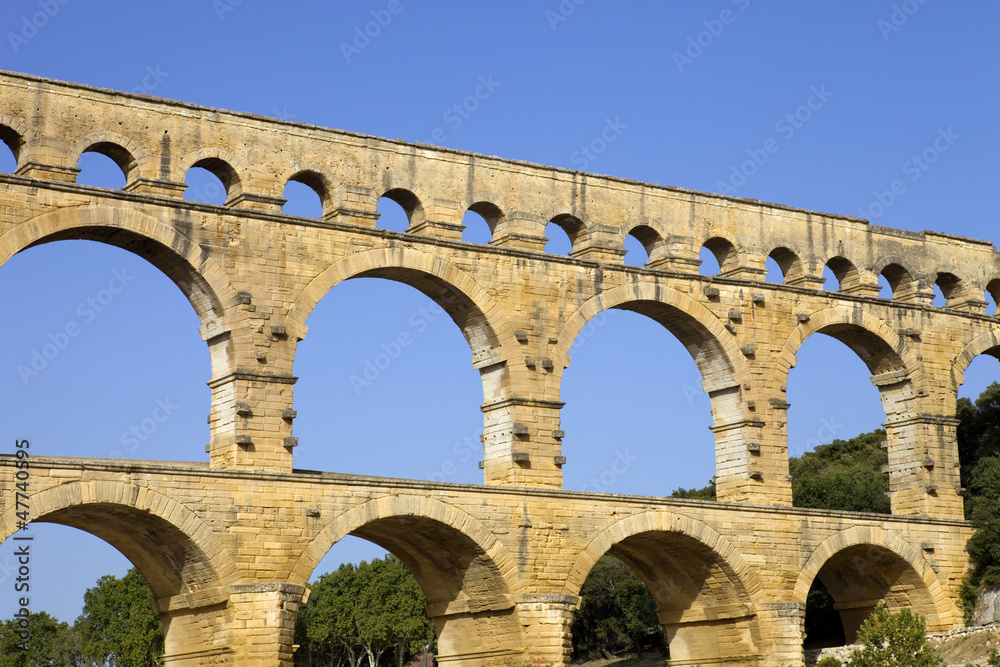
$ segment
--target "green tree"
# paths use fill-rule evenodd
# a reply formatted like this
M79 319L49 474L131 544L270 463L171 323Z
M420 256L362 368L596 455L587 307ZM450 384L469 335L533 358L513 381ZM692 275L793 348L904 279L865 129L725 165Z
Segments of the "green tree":
M671 493L671 497L678 498L709 500L716 501L716 487L714 482L710 482L708 485L699 489L687 489L680 487Z
M799 457L790 458L789 465L792 478L793 506L815 508L890 513L890 501L885 494L889 491L888 476L880 471L887 462L887 454L882 445L886 438L885 430L878 430L846 440L835 439L832 443L821 445Z
M648 589L634 572L617 558L606 554L595 565L582 586L580 607L575 614L572 629L574 657L597 658L627 651L642 655L643 649L664 649L666 645L665 633L658 620L656 604Z
M966 398L958 398L956 415L959 420L957 435L961 468L961 486L970 487L972 482L973 470L979 461L989 456L1000 455L1000 383L991 383L974 402Z
M992 455L980 459L970 473L970 485L967 506L970 520L975 530L966 547L973 564L971 579L977 586L981 584L993 588L1000 587L1000 456Z
M24 630L18 619L11 619L0 623L0 667L75 667L83 664L81 655L79 638L68 623L59 621L44 612L30 613L27 620L29 637L26 638L18 632Z
M891 614L881 603L858 630L858 638L863 647L854 653L849 663L849 667L934 667L944 663L927 641L925 623L924 619L907 608Z
M109 664L115 667L150 667L161 664L164 650L164 635L160 618L152 609L152 594L145 581L136 569L132 567L123 578L119 579L111 575L101 576L96 586L85 591L83 612L76 622L75 627L81 638L83 656L89 661L99 664Z
M297 636L304 649L295 657L298 664L336 664L341 658L351 667L356 667L365 657L370 667L376 667L386 653L394 652L396 664L402 665L413 654L429 649L434 637L434 625L425 612L427 602L415 579L402 562L391 555L358 565L342 564L338 570L322 575L311 588L309 600L301 609L297 624Z

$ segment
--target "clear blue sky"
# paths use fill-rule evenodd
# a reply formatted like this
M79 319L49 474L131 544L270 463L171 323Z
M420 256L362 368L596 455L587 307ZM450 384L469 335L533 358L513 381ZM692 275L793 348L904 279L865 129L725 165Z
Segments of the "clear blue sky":
M167 3L49 0L51 17L38 18L45 1L5 0L0 7L0 68L367 133L706 191L719 191L827 212L871 217L879 224L911 230L931 229L998 241L1000 154L1000 4L981 1L847 0L835 3L747 0L688 2L519 1L485 3L392 1L267 3L256 0L177 0ZM25 251L0 269L0 310L6 318L4 356L0 364L0 428L7 443L30 437L36 454L204 461L206 457L209 363L193 309L175 286L142 260L116 248L81 242L60 242ZM338 286L317 306L296 360L296 467L475 483L482 477L465 444L478 444L482 391L465 342L453 322L436 319L374 385L357 394L348 380L428 302L409 286L363 279ZM694 364L670 333L633 313L612 312L575 351L563 383L566 487L579 489L625 449L639 460L608 489L615 492L665 495L678 486L701 487L714 473L709 407ZM818 335L804 345L788 386L791 454L801 454L829 424L844 438L879 427L885 417L864 365L843 345ZM63 527L37 525L36 606L71 622L79 612L83 591L104 573L124 574L128 561L100 540ZM16 368L71 320L83 331L40 375L23 382ZM914 182L903 165L949 128L959 138ZM91 320L77 310L111 281L116 270L130 276L127 288ZM171 406L171 415L130 452L120 436L151 416L159 400ZM997 376L996 361L979 358L970 369L962 394L974 397ZM380 552L348 540L336 546L317 573ZM746 182L732 171L771 138L780 147ZM5 573L13 547L0 544L0 617L10 616L14 596ZM117 187L114 175L96 160L82 162L81 182ZM888 210L873 209L875 193L904 178L908 188ZM621 129L599 156L579 152L611 121ZM453 112L483 81L491 81L489 94L464 116ZM787 121L816 89L825 100L803 121ZM366 41L353 42L374 16L387 23ZM309 211L309 199L289 190L289 211ZM210 199L212 188L192 175L192 189ZM482 226L469 225L468 240L482 240ZM638 248L625 261L642 263Z

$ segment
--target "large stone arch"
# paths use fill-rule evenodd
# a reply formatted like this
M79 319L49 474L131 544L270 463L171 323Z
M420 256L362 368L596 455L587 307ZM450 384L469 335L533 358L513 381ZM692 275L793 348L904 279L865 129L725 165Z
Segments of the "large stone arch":
M558 336L558 350L564 361L563 366L569 366L571 346L588 322L605 310L614 309L627 310L648 316L668 329L687 349L702 373L704 390L708 393L737 384L747 372L747 367L736 340L713 313L689 295L651 281L636 281L631 283L600 292L583 303L567 319Z
M488 292L469 275L445 259L397 245L350 255L331 265L311 280L302 290L288 309L288 323L296 328L288 333L301 340L307 333L305 321L323 296L343 280L360 277L379 277L410 285L437 302L460 328L473 353L473 363L483 375L485 401L489 402L508 390L506 380L495 382L494 371L501 370L503 374L521 372L517 369L506 368L507 350L516 349L516 342L512 330L499 307L495 305Z
M858 627L881 600L893 611L905 605L926 616L929 631L943 630L961 624L961 615L942 586L932 566L917 549L898 534L878 526L855 526L830 535L814 549L800 571L792 593L794 601L805 604L810 588L817 577L826 577L824 583L833 596L841 614L848 643L853 641Z
M665 626L670 642L671 659L683 664L726 664L743 660L748 664L760 655L761 639L757 600L763 591L755 571L730 542L706 524L688 516L667 511L655 510L629 516L610 525L597 534L573 563L563 589L565 595L578 596L587 575L603 554L610 553L630 566L648 587L657 603L660 622Z
M59 524L85 531L112 545L135 565L152 589L155 610L160 614L166 635L166 656L181 653L192 645L204 647L225 646L231 620L227 612L228 586L235 583L238 573L230 552L216 533L193 512L172 498L138 485L112 481L73 481L32 494L30 500L32 521ZM0 543L17 532L16 507L9 506L0 516Z
M16 253L28 248L59 240L90 240L116 246L131 252L150 262L174 282L190 302L202 324L200 332L205 341L218 340L233 328L226 310L237 302L236 293L222 267L191 238L171 225L131 208L96 205L83 207L64 208L39 215L21 223L0 236L0 268ZM233 362L225 345L210 345L213 375L218 376L227 372Z
M439 660L506 658L521 654L508 648L521 645L521 630L513 595L520 590L520 573L515 560L490 529L463 510L424 495L400 493L375 498L332 517L309 543L293 566L290 575L290 583L304 585L321 559L334 544L347 535L357 536L379 545L400 559L415 577L428 600L427 612L435 622L439 640Z
M996 329L980 334L967 343L959 354L953 361L950 375L951 385L951 393L956 396L961 386L964 382L964 375L969 366L976 357L982 354L987 354L1000 360L1000 330Z

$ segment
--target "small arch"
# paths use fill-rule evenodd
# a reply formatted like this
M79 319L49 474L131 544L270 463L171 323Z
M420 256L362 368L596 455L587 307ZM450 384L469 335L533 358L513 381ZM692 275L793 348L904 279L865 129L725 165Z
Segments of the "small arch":
M717 274L723 275L737 268L737 252L734 244L722 237L716 236L708 239L702 245L703 250L706 250L712 254L719 268ZM702 271L702 275L713 275L706 272Z
M947 307L951 307L957 302L959 297L963 294L964 288L964 283L959 277L951 273L945 272L939 272L936 277L934 284L940 292L944 302L942 306Z
M962 351L956 358L952 366L951 377L951 394L956 396L965 379L964 374L974 359L983 353L1000 360L1000 330L995 329L981 334L966 344Z
M282 212L303 217L320 218L330 209L330 191L325 176L314 170L301 170L288 178L283 195L287 200Z
M891 293L891 298L896 300L905 301L911 300L915 297L918 285L918 282L909 271L900 264L895 262L889 262L879 272L880 277L885 279Z
M629 230L626 236L626 245L631 237L641 245L641 249L634 247L630 249L626 247L625 263L634 266L645 266L661 248L663 240L660 234L653 228L644 224L640 224Z
M482 244L488 244L492 239L498 225L502 221L503 213L497 206L489 202L481 201L470 205L463 218L462 223L465 227L462 236L463 241Z
M184 171L184 181L200 180L195 189L190 187L184 193L184 200L224 205L242 193L243 187L243 179L239 174L250 172L244 162L232 154L212 149L202 149L190 154L178 162L179 166L189 165ZM209 181L203 180L210 175L219 181L216 185L213 180L213 187L222 191L213 193L215 197L208 197ZM203 179L198 179L196 170L202 170ZM197 191L198 186L206 191ZM205 201L212 198L211 202Z
M1000 305L1000 279L993 279L987 283L984 292L984 297L987 302L987 314L996 316L998 313L998 305Z
M783 283L787 284L802 276L804 273L803 265L797 254L787 247L778 247L771 251L767 258L774 261L780 271Z
M5 173L12 173L16 171L19 165L21 149L24 143L23 136L13 128L8 125L0 124L0 140L9 150L9 158L4 160L0 160L0 172Z
M831 272L836 282L836 291L844 291L848 290L860 282L860 275L855 265L849 260L841 256L836 256L827 261L825 268Z
M571 248L567 254L572 256L573 252L579 249L586 235L586 227L583 221L579 218L570 214L558 214L550 219L549 224L554 224L563 230L569 239Z
M548 222L545 228L546 243L544 250L547 254L564 255L569 255L572 249L572 241L568 233L559 225L553 222Z
M418 213L422 213L423 208L422 203L418 197L411 191L403 188L393 188L386 191L380 199L380 204L382 199L390 200L400 206L404 212L409 226L411 227L417 222L416 217Z
M117 190L124 188L127 182L127 177L119 164L103 152L97 151L85 151L80 157L76 166L80 170L76 177L77 184L99 187Z
M89 145L81 151L81 160L87 153L94 153L102 155L110 159L121 171L126 183L132 180L135 176L138 164L136 156L130 150L118 143L110 141L98 141Z

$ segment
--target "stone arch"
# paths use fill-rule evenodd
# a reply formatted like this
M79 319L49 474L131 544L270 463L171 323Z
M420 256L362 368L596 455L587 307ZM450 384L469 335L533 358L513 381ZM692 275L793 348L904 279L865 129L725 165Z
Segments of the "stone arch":
M577 557L571 568L563 589L565 595L578 596L588 574L604 553L610 553L630 566L647 586L657 603L659 620L665 626L670 642L671 658L683 664L695 664L700 661L712 664L727 664L727 660L746 659L759 655L761 636L757 618L757 599L763 590L755 572L731 543L704 523L688 516L661 510L653 510L625 517L602 530Z
M800 280L806 273L806 260L804 260L800 251L796 248L787 244L773 248L768 254L767 257L774 260L778 265L781 271L783 284L794 284Z
M570 256L584 248L591 239L593 227L598 223L584 212L571 209L567 211L566 207L554 206L544 211L540 222L543 232L549 223L555 224L566 233L571 245ZM624 235L621 241L624 242Z
M0 114L0 140L6 144L13 154L19 168L26 160L22 150L28 145L32 138L32 134L28 127L19 120L11 116L4 114Z
M725 275L739 269L741 264L741 259L745 254L745 249L723 234L712 233L708 235L698 247L699 255L702 248L708 249L716 259L720 267L718 275Z
M647 263L656 261L666 254L666 240L668 236L659 221L647 218L639 218L629 222L621 228L621 244L623 248L628 235L634 237L643 247L647 256Z
M919 372L920 366L913 352L899 335L883 321L867 313L862 306L833 306L817 313L811 313L808 320L799 324L786 341L779 355L776 370L776 379L783 385L790 371L796 364L796 353L807 338L815 333L824 333L841 341L856 353L866 364L873 375L899 371L909 374L911 381L918 382L922 379Z
M145 487L108 480L81 481L77 480L32 494L32 520L69 526L89 533L112 545L134 564L152 589L155 610L159 613L166 635L166 656L179 653L192 644L205 647L217 646L227 638L231 619L227 610L228 586L236 582L238 571L229 551L214 531L188 508L169 497ZM17 532L15 508L9 507L0 517L0 542Z
M226 310L237 302L236 294L221 266L193 240L175 228L135 209L97 205L85 207L64 208L37 216L18 225L0 236L0 267L15 254L27 248L58 240L91 240L117 246L134 253L153 264L178 286L193 306L202 324L201 335L207 341L220 337L231 329ZM227 353L220 349L212 352L213 371L216 375L230 363Z
M463 510L424 495L400 493L372 499L334 516L312 539L293 566L290 575L290 583L304 585L326 552L344 536L353 535L378 544L400 559L414 576L428 600L427 611L435 623L442 660L452 656L477 654L498 656L522 654L519 650L508 650L513 646L522 646L521 629L513 595L520 590L520 574L515 560L489 528Z
M708 392L735 385L746 373L746 365L735 339L713 313L687 294L652 282L638 281L602 292L584 302L566 321L559 334L559 352L568 366L570 348L586 324L601 312L613 308L633 311L650 317L661 324L677 337L694 359L702 373L704 389Z
M928 630L935 631L952 627L961 620L958 610L950 603L951 598L946 592L931 565L918 550L899 535L878 526L856 526L831 535L819 544L803 565L792 592L794 601L804 604L813 581L825 573L830 581L824 583L840 607L848 640L852 641L858 627L880 600L886 599L889 607L899 607L904 603L927 618Z
M832 257L823 265L830 268L838 282L838 291L843 292L848 292L857 287L861 282L861 276L856 263L850 259L843 255L837 255Z
M227 202L241 194L248 183L251 171L248 164L242 159L224 150L206 147L194 151L186 155L177 163L181 171L176 180L183 183L189 169L196 167L203 168L214 174L222 183L227 193Z
M289 182L294 181L306 185L318 195L320 201L323 217L331 215L336 207L333 198L333 191L336 179L329 171L322 167L310 166L301 168L288 169L278 178L285 188Z
M951 374L951 395L955 396L964 382L964 373L975 358L982 354L988 354L1000 360L1000 329L991 329L968 342L952 363Z
M501 230L506 220L506 208L497 204L495 197L479 196L473 202L464 208L462 212L470 211L477 214L484 219L492 235L495 237L498 230Z
M98 131L89 133L72 144L69 152L78 159L84 152L95 152L103 154L112 160L118 165L125 177L127 184L133 182L139 175L143 167L149 160L148 155L132 140L122 135L108 131Z
M475 365L482 370L503 364L505 359L504 349L516 349L513 332L503 315L493 304L488 293L470 276L450 262L438 257L415 250L396 246L353 254L328 267L306 285L288 309L290 324L296 328L288 333L302 340L307 332L305 321L322 297L341 281L357 277L380 277L408 284L438 302L462 330L473 352ZM484 382L484 393L489 401L489 396Z

